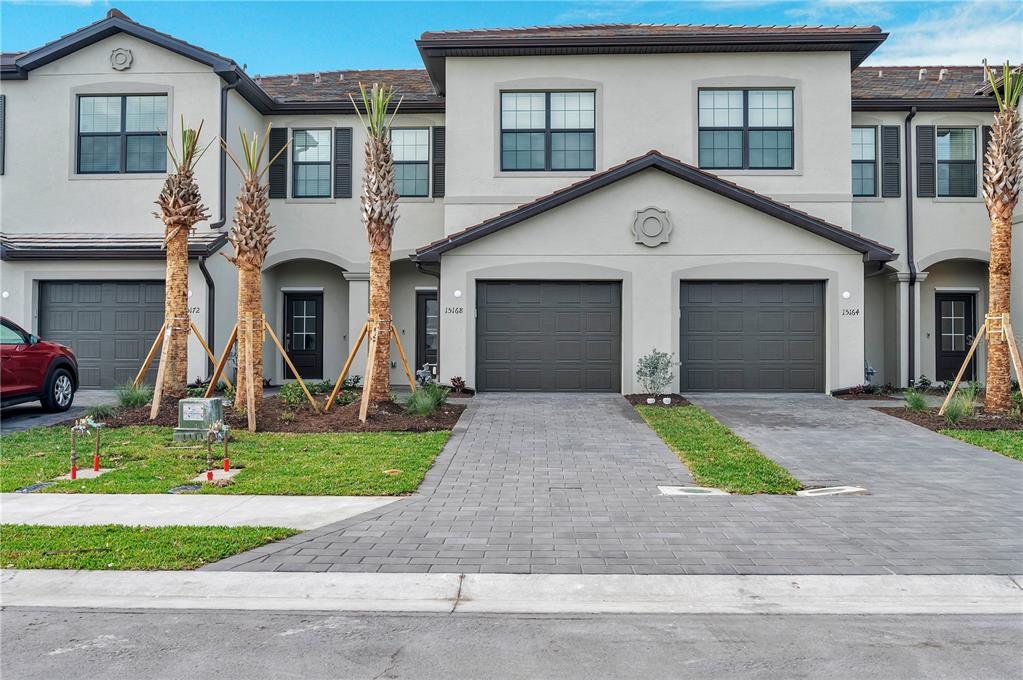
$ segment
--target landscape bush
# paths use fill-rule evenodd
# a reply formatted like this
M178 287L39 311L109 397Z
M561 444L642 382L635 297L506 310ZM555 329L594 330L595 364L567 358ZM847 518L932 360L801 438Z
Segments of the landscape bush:
M640 357L637 363L636 377L646 393L658 395L674 380L674 368L680 363L674 359L674 353L658 352L655 347L651 352Z
M110 418L114 416L116 412L116 408L110 405L103 404L90 407L85 412L86 416L94 421L99 422Z
M904 394L905 403L907 408L913 411L920 412L926 411L927 407L926 399L923 394L915 389L907 389Z
M963 418L972 413L973 409L973 403L960 394L956 394L946 407L944 415L947 423L952 426L957 425Z
M131 383L127 383L117 389L118 401L121 406L129 408L135 408L144 406L152 401L154 389L151 385L141 384L136 386Z
M429 383L419 388L409 396L405 404L405 408L407 412L414 415L425 416L434 413L438 408L446 403L450 390L436 383Z

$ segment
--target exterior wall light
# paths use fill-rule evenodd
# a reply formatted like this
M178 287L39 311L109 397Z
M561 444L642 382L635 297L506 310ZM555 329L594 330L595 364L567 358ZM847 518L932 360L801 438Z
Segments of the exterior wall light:
M460 289L456 289L453 293L454 298L459 298L462 296L462 292Z
M841 295L843 299L848 299L851 297L851 293L848 291L843 291Z

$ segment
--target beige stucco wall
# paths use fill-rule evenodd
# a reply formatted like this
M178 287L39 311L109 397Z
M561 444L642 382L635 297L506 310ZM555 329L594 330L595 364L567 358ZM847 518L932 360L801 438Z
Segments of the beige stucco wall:
M777 53L743 54L608 55L447 59L448 176L445 227L449 233L566 185L591 172L501 173L498 160L500 91L518 89L592 89L596 91L596 170L602 170L655 149L689 163L697 164L697 90L702 87L794 87L795 170L717 171L722 176L846 227L850 222L850 152L847 144L835 144L835 132L850 128L849 58L847 53L824 52L811 55Z
M634 376L636 358L654 347L679 352L679 282L686 279L809 279L826 281L826 383L828 390L862 383L863 344L863 266L861 254L660 172L650 169L592 194L454 250L442 256L441 317L441 379L463 376L471 386L475 381L475 282L486 279L569 279L618 280L622 282L623 392L637 392ZM635 243L630 229L635 211L649 206L668 210L674 225L670 243L652 249ZM861 310L857 315L841 316L841 308ZM843 291L851 293L848 300L840 298Z

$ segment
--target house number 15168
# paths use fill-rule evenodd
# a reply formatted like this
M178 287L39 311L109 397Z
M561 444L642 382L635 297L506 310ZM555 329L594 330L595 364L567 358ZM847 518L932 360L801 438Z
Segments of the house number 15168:
M445 314L462 314L464 307L445 307Z

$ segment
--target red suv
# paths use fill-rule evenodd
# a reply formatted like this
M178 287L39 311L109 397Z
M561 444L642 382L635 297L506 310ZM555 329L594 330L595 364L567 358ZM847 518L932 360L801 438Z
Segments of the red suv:
M59 412L67 410L72 404L78 385L78 361L71 349L55 342L44 341L5 318L0 317L0 405L6 407L15 404L39 400L47 411Z

